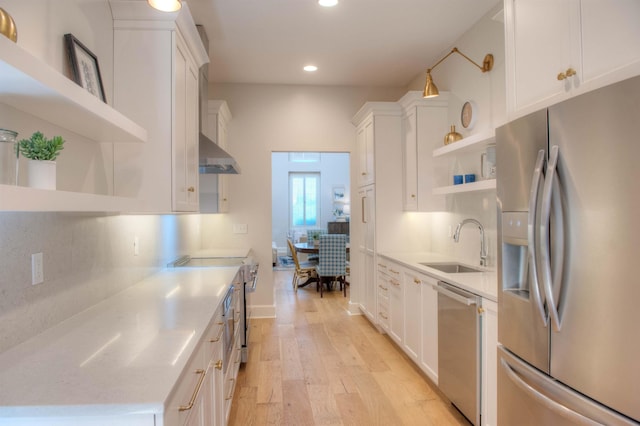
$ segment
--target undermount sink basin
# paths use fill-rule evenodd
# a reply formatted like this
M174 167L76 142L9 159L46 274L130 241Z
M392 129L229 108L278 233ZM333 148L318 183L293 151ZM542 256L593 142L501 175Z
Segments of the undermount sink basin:
M447 273L463 273L482 272L482 270L467 266L456 263L436 263L422 262L419 264Z

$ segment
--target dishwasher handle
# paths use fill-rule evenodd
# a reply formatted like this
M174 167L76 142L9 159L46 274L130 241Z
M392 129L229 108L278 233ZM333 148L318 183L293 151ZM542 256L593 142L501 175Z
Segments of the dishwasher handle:
M473 294L456 288L444 282L440 281L436 284L432 284L433 288L438 292L454 300L467 306L477 305L477 296Z

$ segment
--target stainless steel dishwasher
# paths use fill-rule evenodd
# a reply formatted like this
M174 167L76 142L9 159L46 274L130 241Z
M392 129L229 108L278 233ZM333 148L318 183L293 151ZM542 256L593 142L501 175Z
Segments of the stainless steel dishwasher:
M480 297L444 282L440 281L435 288L438 292L438 385L441 390L458 410L471 422L476 426L480 426L480 333L481 327L479 309L481 302Z

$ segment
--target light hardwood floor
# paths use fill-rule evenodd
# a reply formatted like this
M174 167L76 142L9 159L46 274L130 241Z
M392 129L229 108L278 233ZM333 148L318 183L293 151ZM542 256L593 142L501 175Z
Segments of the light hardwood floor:
M348 300L339 291L327 292L322 300L314 287L301 288L296 295L291 286L292 273L286 271L274 271L277 319L255 319L251 321L249 362L241 367L230 414L230 425L430 425L436 426L469 424L387 336L379 333L364 316L350 316L346 310Z

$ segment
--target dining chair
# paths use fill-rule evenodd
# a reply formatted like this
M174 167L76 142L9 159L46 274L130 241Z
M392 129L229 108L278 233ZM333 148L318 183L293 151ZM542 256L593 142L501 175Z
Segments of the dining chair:
M345 282L346 272L346 245L347 237L343 234L325 234L320 236L319 255L319 263L316 267L316 271L318 276L317 289L319 289L321 297L323 297L323 285L326 281L328 288L331 283L336 282L340 282L340 287L346 298L346 286Z
M292 283L295 292L297 292L298 287L300 279L307 279L307 281L312 278L317 276L315 268L316 264L308 262L300 263L296 252L295 247L291 240L287 239L288 246L291 252L295 267Z

